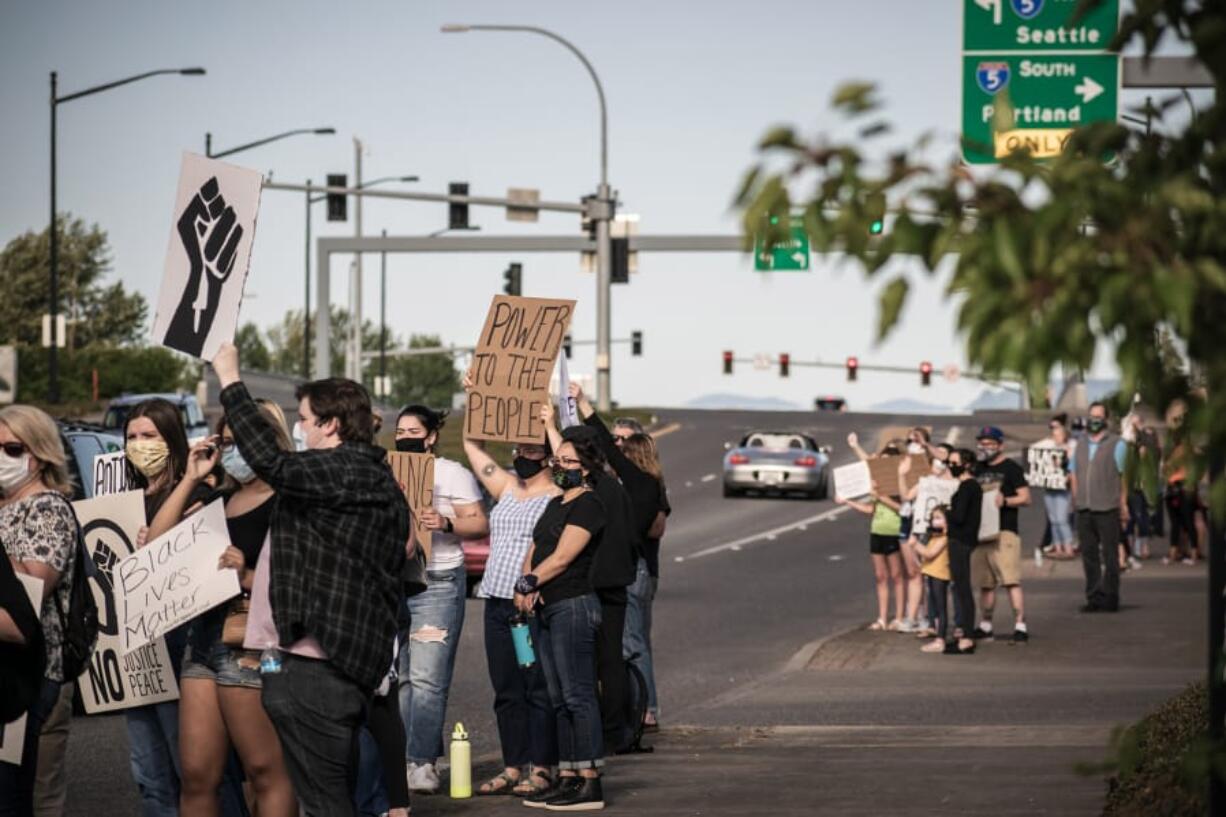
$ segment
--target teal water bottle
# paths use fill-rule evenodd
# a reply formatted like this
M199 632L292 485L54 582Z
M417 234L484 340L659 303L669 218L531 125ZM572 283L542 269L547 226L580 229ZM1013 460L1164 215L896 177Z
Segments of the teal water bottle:
M536 658L527 617L522 612L518 612L510 619L510 629L517 660L521 668L527 669L533 667L536 662Z

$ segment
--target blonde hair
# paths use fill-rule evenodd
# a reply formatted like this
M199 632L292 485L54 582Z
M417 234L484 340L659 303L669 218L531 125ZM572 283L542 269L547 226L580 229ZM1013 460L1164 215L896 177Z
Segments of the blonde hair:
M68 467L66 454L58 427L53 419L42 410L29 405L13 405L0 409L0 424L4 425L24 444L38 464L38 478L51 490L67 495L73 495L74 488Z
M628 460L641 470L658 480L663 481L662 469L659 461L657 448L653 438L643 433L636 433L622 440L621 450Z
M284 412L274 401L264 398L259 398L255 400L260 412L272 428L276 436L278 447L285 451L291 451L295 450L293 441ZM217 434L221 434L228 424L227 419L223 414L217 425Z

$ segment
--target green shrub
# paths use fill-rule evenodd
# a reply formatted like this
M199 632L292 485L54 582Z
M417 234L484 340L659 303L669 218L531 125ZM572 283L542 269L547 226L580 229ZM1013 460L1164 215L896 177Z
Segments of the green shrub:
M61 402L66 404L79 403L91 400L93 371L98 371L99 398L103 400L125 393L170 392L179 387L185 368L185 358L164 347L118 347L97 345L74 350L61 349L58 356ZM18 402L40 403L46 399L48 386L48 357L46 349L24 345L18 347Z

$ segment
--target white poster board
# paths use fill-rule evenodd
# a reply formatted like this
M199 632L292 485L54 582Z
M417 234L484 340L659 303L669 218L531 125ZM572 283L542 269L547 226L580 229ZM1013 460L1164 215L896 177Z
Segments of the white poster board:
M996 487L983 491L981 521L979 532L979 541L983 542L995 539L1000 535L1000 510L996 504L1000 491Z
M1050 444L1037 444L1028 448L1026 452L1027 473L1026 477L1028 486L1049 491L1061 491L1069 489L1068 457L1066 449Z
M22 760L28 715L24 714L15 720L6 724L0 723L0 762L20 765ZM16 577L24 586L34 611L41 617L41 609L43 590L43 580L23 573L15 573Z
M558 388L556 400L556 409L558 418L559 428L564 429L581 424L578 413L576 402L570 395L570 379L566 354L560 354L558 358Z
M94 497L117 494L128 490L128 480L126 454L122 450L95 455L93 462L93 469L92 480ZM142 506L142 521L143 519L143 504Z
M912 533L917 534L927 533L929 515L932 509L939 506L949 506L960 482L954 479L940 479L936 477L928 476L920 480L917 494L913 504L913 510Z
M223 503L218 499L117 564L116 571L115 602L123 653L128 654L149 643L171 629L225 602L241 592L236 569L218 569L218 560L230 544Z
M179 692L164 639L156 638L132 654L125 655L119 631L114 580L117 564L137 550L135 544L140 528L146 523L143 492L135 490L114 494L109 494L73 503L84 536L88 557L96 567L97 579L89 582L98 608L99 626L98 640L86 670L76 679L85 711L90 714L119 710L178 699Z
M187 152L183 157L172 219L173 223L152 332L154 342L211 362L221 344L234 338L249 264L262 183L261 173Z
M860 461L838 467L833 470L834 487L836 496L846 499L854 499L869 495L872 489L872 481L869 467L866 462Z

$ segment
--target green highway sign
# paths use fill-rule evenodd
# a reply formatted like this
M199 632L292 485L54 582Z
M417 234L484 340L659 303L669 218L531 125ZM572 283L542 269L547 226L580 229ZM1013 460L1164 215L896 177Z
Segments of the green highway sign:
M1114 54L1076 54L1021 56L989 55L964 55L962 85L963 107L963 156L968 163L992 164L1020 147L1039 159L1054 156L1061 151L1074 129L1095 122L1116 121L1120 82L1119 58ZM1006 97L1013 110L1013 122L993 131L996 108Z
M805 271L809 270L810 250L809 238L801 222L795 220L791 226L791 239L768 250L762 237L756 237L754 251L755 271L763 272L778 271Z
M1017 51L1038 52L1061 51L1105 51L1118 30L1119 0L1106 0L1076 23L1069 25L1080 0L964 0L963 31L963 50L967 52L978 51Z

